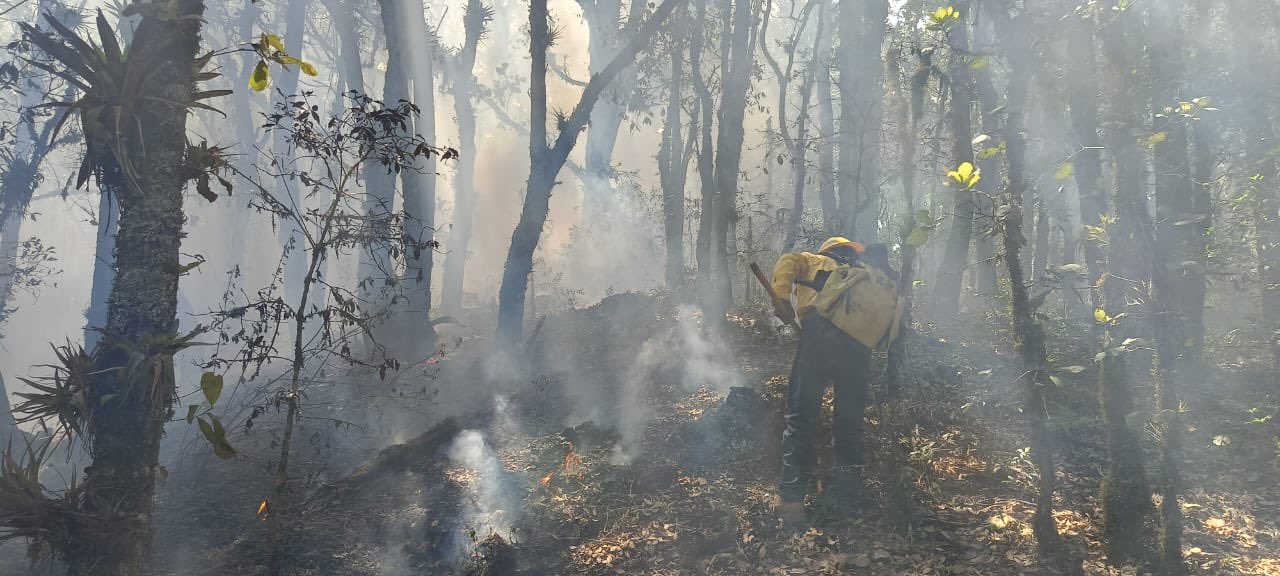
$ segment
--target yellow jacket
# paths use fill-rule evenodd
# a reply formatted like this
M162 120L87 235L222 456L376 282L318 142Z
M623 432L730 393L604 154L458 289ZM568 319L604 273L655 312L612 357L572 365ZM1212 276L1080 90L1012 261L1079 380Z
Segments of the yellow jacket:
M900 320L905 308L905 300L899 296L897 284L882 271L874 267L855 267L847 269L849 276L838 280L834 274L841 266L837 261L827 256L805 252L784 254L775 265L772 281L774 292L783 299L793 295L797 318L802 318L811 310L815 310L853 338L871 349L883 343L887 346L898 336ZM804 284L813 282L821 271L832 273L827 280L829 287L834 282L846 282L851 286L844 294L824 293L821 298L818 291Z

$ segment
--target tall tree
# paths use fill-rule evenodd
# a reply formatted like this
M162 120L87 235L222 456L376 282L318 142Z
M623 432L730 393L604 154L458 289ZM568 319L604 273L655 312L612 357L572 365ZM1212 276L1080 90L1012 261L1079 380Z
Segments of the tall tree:
M301 292L307 259L303 251L302 231L289 221L280 221L279 226L279 236L283 248L282 259L283 286L288 301L296 301ZM285 4L283 17L285 53L303 59L308 15L311 0L295 0ZM299 67L284 67L277 75L273 98L277 102L283 102L298 91ZM278 185L283 189L290 190L289 201L293 210L305 211L304 200L297 191L301 184L281 177ZM273 150L286 162L293 162L289 149L289 144L277 135L273 141Z
M668 290L676 290L682 286L685 278L684 259L685 189L689 163L692 154L698 123L697 106L691 120L691 129L688 138L683 136L682 112L684 105L684 49L690 33L690 26L671 26L668 39L670 47L670 71L664 127L657 159L662 193L664 238L666 251L665 280ZM681 7L675 21L687 10Z
M615 144L635 86L635 71L629 67L621 72L602 93L593 107L588 124L584 155L586 178L584 192L588 219L596 219L603 215L614 200L612 182L613 172L612 161ZM588 71L593 76L600 74L620 53L636 31L646 6L645 1L633 0L626 5L627 15L624 20L622 12L624 7L622 0L577 0L589 30L588 47Z
M1143 126L1132 100L1136 90L1126 28L1133 11L1120 9L1115 0L1105 0L1098 5L1094 17L1099 19L1099 37L1105 61L1106 94L1110 104L1106 112L1106 143L1114 173L1112 185L1116 211L1113 223L1105 226L1105 238L1095 239L1107 245L1105 273L1102 279L1104 307L1098 309L1097 320L1106 326L1103 346L1106 350L1101 377L1101 399L1108 440L1108 468L1101 487L1104 519L1103 533L1109 561L1117 564L1145 557L1142 533L1152 505L1140 441L1128 420L1135 406L1125 344L1138 335L1134 319L1124 317L1141 314L1132 303L1144 301L1143 282L1151 276L1150 253L1153 226L1147 207L1145 164L1138 140Z
M469 0L464 13L464 40L460 49L448 58L447 70L451 86L459 137L459 156L455 179L455 192L454 207L444 266L442 289L442 308L447 312L459 312L462 307L464 278L476 202L474 183L476 143L476 115L473 100L476 86L475 69L477 51L493 16L493 9L479 0Z
M1201 325L1206 289L1203 263L1204 241L1198 224L1209 217L1209 213L1197 214L1196 183L1192 177L1189 150L1189 124L1199 111L1201 100L1185 94L1184 34L1180 21L1182 1L1174 0L1150 6L1148 54L1152 91L1153 128L1166 136L1154 145L1157 240L1154 244L1151 295L1152 332L1156 338L1157 350L1155 381L1158 406L1166 416L1161 431L1161 552L1160 563L1163 575L1178 576L1188 574L1182 553L1182 517L1179 503L1181 431L1177 388L1181 364L1196 340L1185 338L1187 325Z
M789 38L781 44L787 51L785 68L770 54L767 35L772 9L772 0L766 0L763 16L760 45L762 52L773 72L778 84L778 104L779 132L791 165L792 177L792 206L786 228L783 250L791 251L796 243L804 210L804 193L808 178L809 118L813 88L817 77L820 49L824 42L825 30L825 3L813 1L806 2L795 28ZM797 47L807 27L811 13L816 9L818 13L813 49L801 77L800 102L795 127L796 135L792 138L787 116L789 89L796 59Z
M172 357L186 339L176 333L180 246L183 235L183 192L188 180L206 170L187 143L186 122L190 107L209 94L195 91L199 37L204 7L201 0L175 0L165 11L150 5L133 5L142 18L132 42L125 50L101 12L97 22L100 50L50 19L59 36L57 40L25 24L24 33L57 58L65 68L53 71L82 89L81 106L110 105L129 122L105 123L98 114L80 114L82 131L86 136L86 156L79 176L82 183L94 176L102 192L117 194L120 210L115 276L108 305L107 336L90 358L81 354L67 354L68 363L93 363L88 374L72 383L84 397L84 412L68 428L93 431L87 439L93 464L87 469L75 511L61 520L72 535L66 540L52 543L67 558L71 574L139 574L149 549L155 483L160 473L159 454L161 435L177 398ZM49 406L30 401L28 414L46 412Z
M815 140L818 144L817 180L819 189L819 199L822 210L824 231L834 236L839 227L839 220L836 186L836 160L835 153L837 137L833 99L832 70L833 39L835 35L828 30L816 37L815 44L814 61L815 85L818 113L817 133ZM830 9L830 3L823 0L821 9L825 19Z
M840 103L840 127L837 187L839 192L841 232L870 243L878 237L879 200L879 158L883 108L883 78L881 60L889 3L884 0L865 0L861 2L841 2L837 4L838 31L840 42L838 52Z
M672 12L684 0L665 0L643 24L639 25L634 36L602 71L592 77L569 116L562 121L554 142L549 145L547 125L547 51L552 43L546 0L532 0L529 15L532 65L530 97L531 103L530 142L531 171L520 217L512 236L499 293L498 339L511 350L522 338L526 295L535 252L549 211L550 196L560 170L564 165L590 115L591 110L603 91L623 69L630 65Z
M1081 221L1086 226L1101 227L1103 215L1107 212L1107 203L1102 184L1102 146L1099 134L1098 116L1099 112L1095 32L1096 16L1090 12L1067 18L1065 26L1067 53L1065 64L1066 87L1072 130L1077 148L1073 165L1074 180L1077 188ZM1084 244L1085 263L1087 267L1092 308L1097 309L1101 305L1100 281L1105 267L1105 257L1102 244L1097 241L1089 241ZM1100 336L1102 325L1095 324ZM1083 237L1086 230L1078 230Z
M1274 367L1280 371L1280 215L1280 186L1280 166L1273 151L1275 139L1275 117L1271 109L1268 76L1257 71L1270 69L1273 64L1267 57L1266 44L1262 37L1250 34L1235 34L1232 49L1235 61L1232 72L1234 83L1240 90L1242 106L1236 120L1245 138L1244 153L1246 185L1254 208L1253 214L1256 230L1257 269L1262 301L1260 326L1269 339ZM1254 0L1243 0L1231 3L1227 11L1228 25L1242 30L1252 26L1253 18L1271 9L1267 3Z
M948 39L951 60L946 80L950 93L949 125L951 133L951 161L953 166L974 162L972 142L971 97L972 73L967 57L969 53L969 41L968 26L970 2L966 0L954 4L960 18L949 28ZM935 313L941 318L954 318L958 313L962 281L968 262L973 232L974 194L971 189L961 189L954 194L951 210L951 220L944 256L939 265L933 296Z
M722 319L732 302L732 277L729 250L737 219L737 198L743 141L745 136L744 122L751 80L758 5L755 0L723 0L721 7L721 67L722 79L714 164L714 175L716 199L711 241L715 270L719 275L710 299L703 303L705 312L710 318Z
M404 255L405 269L403 287L405 299L404 312L395 319L401 344L398 351L416 359L430 352L435 345L435 332L430 320L435 239L436 185L436 159L430 155L417 157L412 169L401 172L403 187L403 205L406 216L403 232L407 245L416 247ZM400 58L406 63L411 83L411 99L420 111L413 120L409 132L429 142L435 142L435 85L436 37L425 21L425 8L422 0L400 0L403 17L398 20L398 46L391 48L392 34L387 32L389 50L409 51Z
M1008 207L998 225L1003 231L1004 264L1009 275L1015 337L1025 371L1020 379L1024 393L1024 412L1028 414L1031 432L1031 455L1037 469L1039 486L1035 502L1035 513L1032 524L1040 557L1060 569L1070 565L1063 556L1062 542L1053 515L1053 497L1056 481L1056 470L1052 439L1047 423L1048 418L1044 390L1052 386L1044 330L1036 319L1028 297L1021 251L1027 243L1022 231L1024 201L1030 194L1026 169L1026 139L1025 121L1028 89L1033 73L1033 63L1029 11L1034 3L1028 1L1016 18L1009 15L1014 3L1010 0L992 10L992 19L1010 65L1010 77L1007 89L1007 114L1003 129L1006 144L1007 184L1002 200Z

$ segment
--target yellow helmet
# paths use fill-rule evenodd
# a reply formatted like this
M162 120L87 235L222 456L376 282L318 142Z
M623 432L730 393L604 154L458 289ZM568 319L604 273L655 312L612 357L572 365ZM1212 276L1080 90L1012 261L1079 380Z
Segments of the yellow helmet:
M842 246L849 246L856 252L860 254L865 250L864 246L857 242L852 241L844 237L836 236L838 237L832 237L823 242L819 248L818 253L821 254Z

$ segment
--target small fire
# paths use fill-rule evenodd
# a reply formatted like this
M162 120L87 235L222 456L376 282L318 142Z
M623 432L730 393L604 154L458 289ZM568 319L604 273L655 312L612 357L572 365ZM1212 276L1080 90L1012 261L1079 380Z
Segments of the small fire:
M564 469L566 473L572 473L576 467L582 466L583 462L582 458L577 454L572 443L569 443L569 450L564 459Z
M541 479L540 484L544 486L548 485L552 479L555 473L554 471L548 473Z
M256 514L262 516L269 512L269 499L264 498L258 506Z

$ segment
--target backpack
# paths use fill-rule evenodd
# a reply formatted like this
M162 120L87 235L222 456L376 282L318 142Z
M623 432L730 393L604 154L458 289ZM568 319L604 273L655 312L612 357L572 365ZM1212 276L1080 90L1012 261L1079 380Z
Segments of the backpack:
M878 267L855 264L841 264L834 270L817 276L811 286L818 291L812 304L813 310L850 336L869 348L887 347L898 337L900 321L905 307L905 299L901 298L896 281Z

